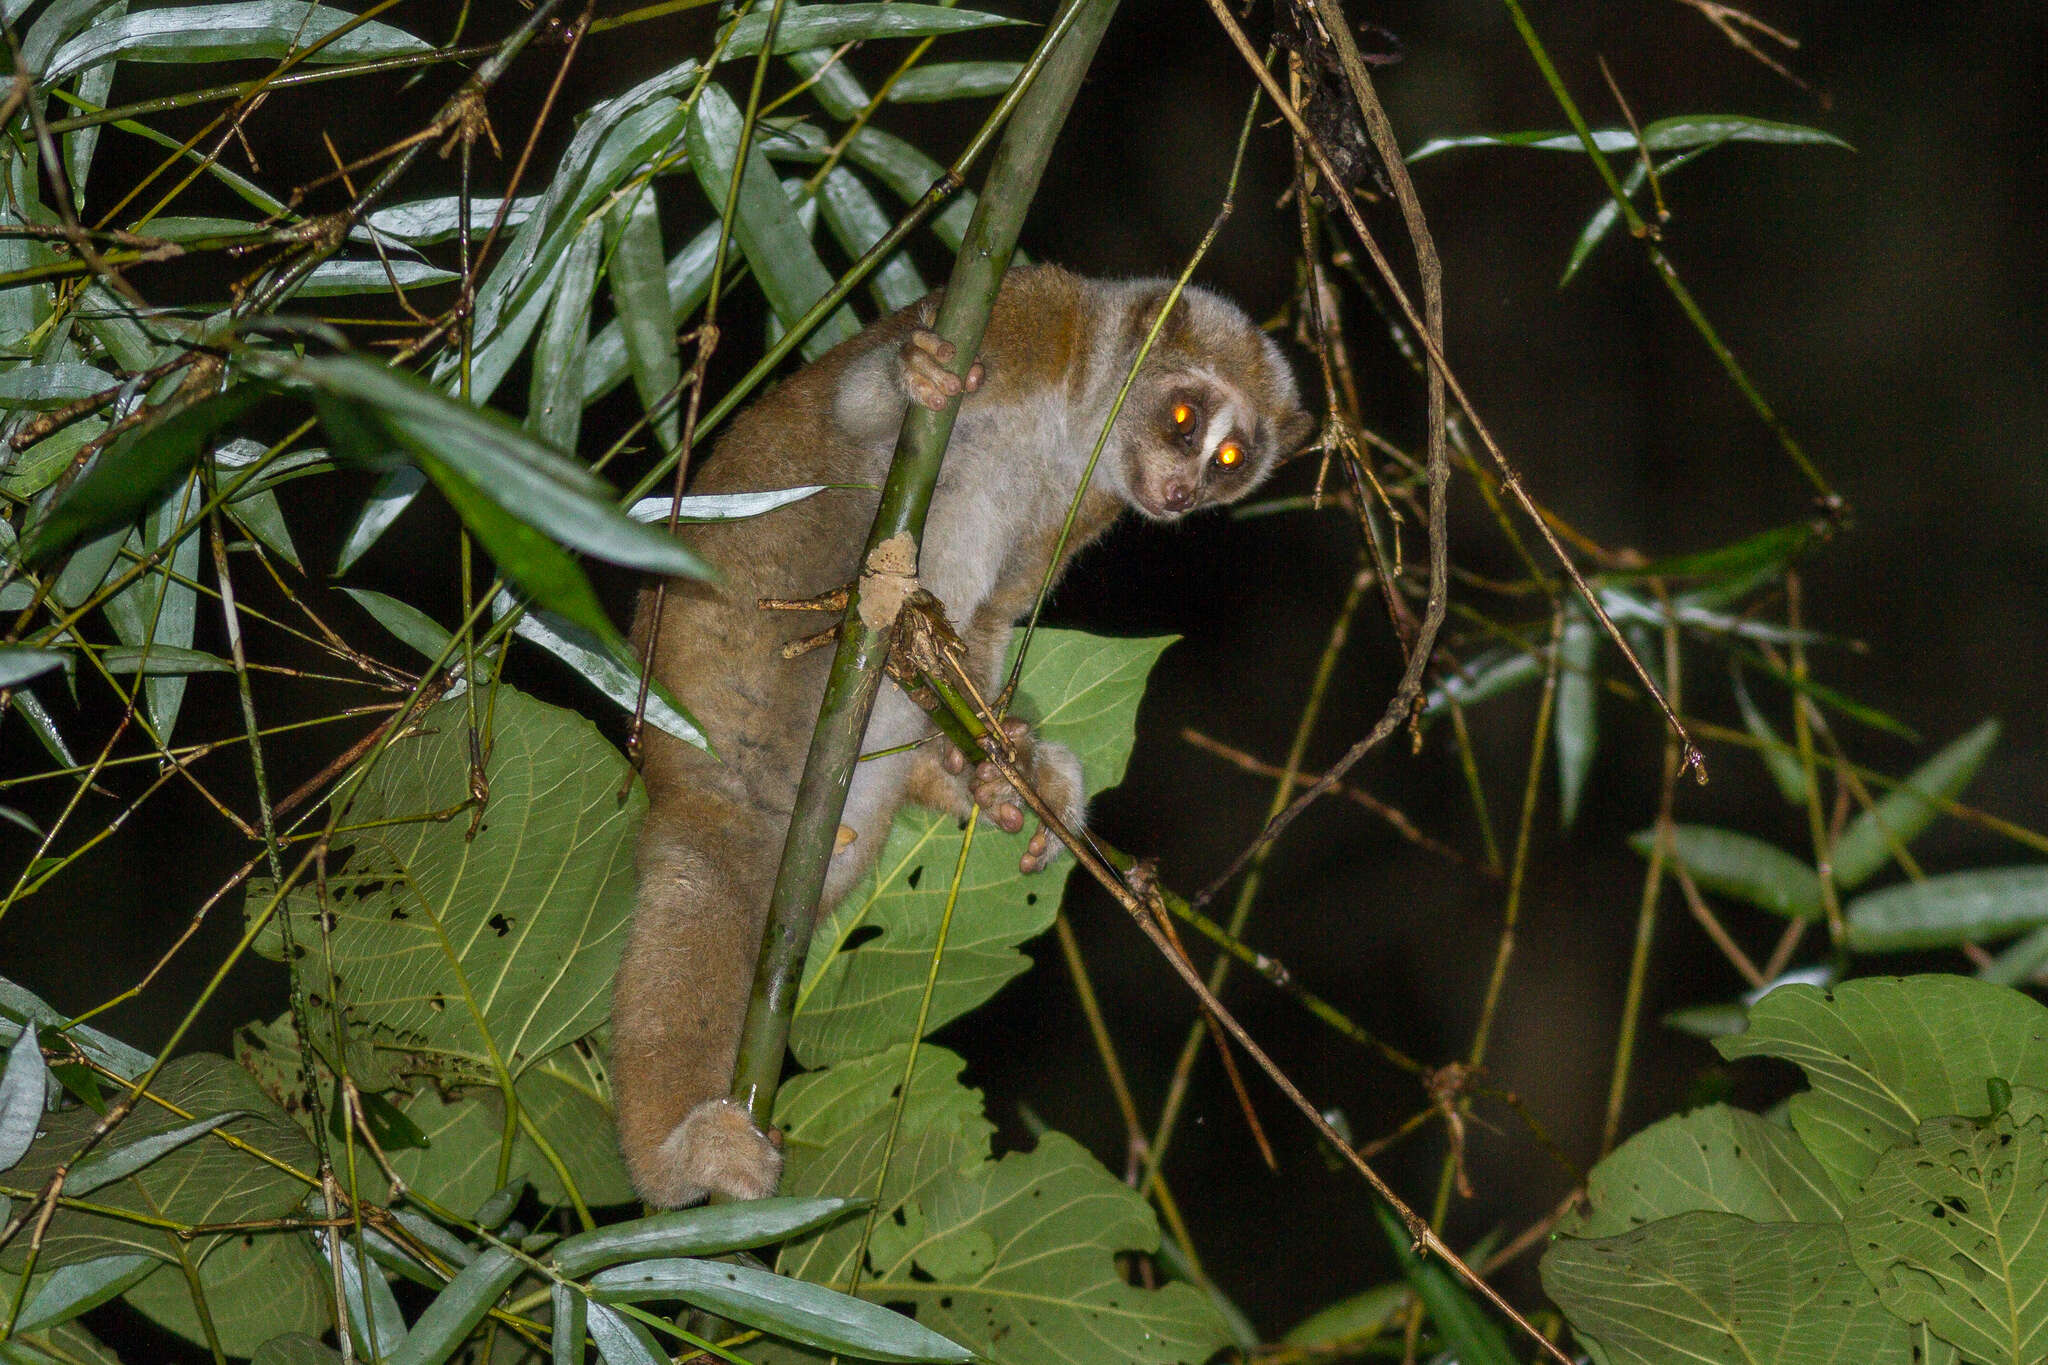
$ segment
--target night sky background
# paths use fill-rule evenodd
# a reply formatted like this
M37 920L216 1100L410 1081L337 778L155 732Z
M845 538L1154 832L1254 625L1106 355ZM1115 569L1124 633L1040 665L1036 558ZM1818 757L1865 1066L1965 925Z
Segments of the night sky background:
M1917 730L1922 746L1844 722L1840 732L1858 761L1897 773L1989 715L2005 733L1968 800L2036 827L2048 792L2042 637L2048 632L2048 384L2043 383L2044 9L2039 5L1763 0L1757 15L1802 41L1785 59L1807 90L1743 55L1678 0L1556 0L1530 15L1593 124L1620 122L1596 62L1603 55L1638 117L1740 113L1825 128L1854 149L1726 145L1669 179L1665 249L1730 347L1848 504L1841 532L1800 564L1809 619L1855 644L1816 651L1819 678ZM1568 289L1556 284L1574 237L1605 191L1577 155L1473 149L1418 164L1414 175L1444 262L1451 363L1536 497L1604 545L1655 557L1706 548L1813 515L1812 495L1623 233L1609 239ZM1079 562L1057 601L1057 620L1112 633L1179 633L1144 702L1130 780L1096 806L1096 825L1117 845L1158 857L1173 888L1204 886L1255 831L1271 786L1183 743L1188 726L1274 762L1282 758L1358 544L1341 512L1124 526ZM1251 85L1237 56L1194 0L1124 0L1023 235L1029 253L1093 275L1173 273L1213 216ZM1359 808L1331 800L1295 825L1271 866L1249 936L1360 1023L1431 1063L1464 1054L1494 951L1502 891L1473 869L1414 848ZM1607 698L1596 770L1575 829L1560 832L1548 770L1521 935L1490 1063L1579 1163L1594 1157L1642 875L1624 840L1654 816L1663 736L1650 713ZM1266 1172L1210 1054L1167 1167L1210 1272L1273 1335L1319 1304L1393 1273L1361 1181L1332 1167L1270 1086L1251 1081L1281 1166ZM58 887L0 922L0 970L74 1010L131 984L246 851L188 795L174 790ZM1404 147L1445 135L1565 126L1501 5L1485 0L1351 2L1352 16L1398 34L1405 56L1376 76ZM1073 1133L1121 1171L1123 1134L1051 940L1032 946L1039 968L940 1038L965 1054L1008 1143L1029 1144L1027 1113ZM1077 882L1067 902L1148 1121L1191 1017L1188 999L1108 901ZM1227 999L1311 1098L1342 1109L1361 1138L1385 1133L1426 1103L1414 1080L1338 1040L1269 988L1237 978ZM1287 304L1297 248L1283 129L1256 131L1235 215L1198 276L1264 318ZM1469 1152L1477 1197L1454 1208L1452 1243L1527 1226L1572 1185L1498 1105L1482 1105ZM325 167L318 128L355 138L354 154L424 119L446 87L428 82L377 96L375 137L349 84L262 122L268 167ZM1468 855L1479 848L1446 730L1432 729L1419 756L1398 740L1357 770L1359 782ZM1790 1074L1723 1070L1710 1047L1650 1026L1625 1129L1708 1093L1765 1105ZM1378 716L1400 667L1393 633L1370 601L1341 660L1308 763L1332 760ZM1683 786L1677 813L1804 849L1804 814L1780 802L1752 756L1710 749L1711 786ZM1649 1012L1732 997L1742 984L1667 895L1650 982ZM1421 392L1355 293L1344 302L1372 429L1412 446L1422 434ZM1511 837L1535 699L1528 693L1473 713L1475 741L1498 828ZM145 1047L157 1042L241 927L230 910L149 998L97 1022ZM559 99L580 109L675 60L641 27L594 39ZM353 578L453 617L414 573L413 545L452 543L447 517L422 508ZM327 565L363 482L323 480L287 495L308 565ZM274 969L256 963L232 981L193 1043L225 1050L232 1026L280 1008ZM1950 822L1915 847L1930 872L2026 862L2026 851ZM944 159L980 120L983 105L886 109L881 123ZM1456 507L1453 559L1488 576L1517 570L1465 485ZM1382 1162L1398 1189L1427 1204L1441 1157L1441 1129L1428 1128ZM1701 650L1688 677L1687 708L1735 725L1725 669ZM550 69L540 61L493 106L501 138L521 139ZM226 688L216 717L195 689L184 724L194 735L239 729ZM721 368L736 373L759 336L740 299ZM1367 216L1398 262L1409 259L1396 216L1382 204ZM280 789L319 769L331 749L283 756ZM1734 912L1739 938L1766 954L1778 925ZM536 677L542 695L596 711L572 682ZM987 37L988 55L1022 53L1028 29ZM562 118L534 164L548 166L571 129ZM30 751L17 724L0 753L12 765ZM1282 474L1279 492L1306 491L1307 462ZM661 31L696 44L703 14ZM109 143L108 184L134 167ZM623 620L632 584L604 582ZM1528 1303L1533 1258L1508 1283ZM141 72L117 99L159 89Z

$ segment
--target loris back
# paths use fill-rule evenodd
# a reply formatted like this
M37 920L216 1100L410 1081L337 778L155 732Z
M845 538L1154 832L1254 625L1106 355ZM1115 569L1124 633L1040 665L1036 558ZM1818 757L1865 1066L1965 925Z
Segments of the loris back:
M759 598L810 598L853 581L908 401L937 407L962 385L937 363L951 351L932 334L936 295L873 325L793 376L737 418L695 475L692 492L720 493L846 483L752 520L685 526L678 533L722 575L718 584L673 579L667 586L653 672L693 711L716 757L649 729L643 766L650 804L638 847L639 890L631 938L614 988L612 1074L621 1142L636 1185L650 1204L681 1206L714 1191L746 1199L774 1192L780 1149L727 1097L769 897L832 654L824 648L785 660L781 647L819 630L817 615L761 609ZM1013 270L1005 279L955 424L922 541L918 574L967 641L970 669L994 684L1013 623L1034 601L1094 443L1170 285L1168 281L1099 282L1044 266ZM1202 289L1187 289L1160 334L1105 446L1061 561L1095 539L1126 506L1159 521L1244 496L1308 433L1292 376L1276 347L1232 304ZM976 803L1007 830L1024 823L1013 793L989 770L969 774L942 740L857 766L820 909L830 908L871 865L896 810L908 799L965 817ZM1073 829L1082 826L1085 789L1071 753L1023 736L1026 775ZM932 735L930 721L892 685L882 688L862 750L889 750ZM1019 862L1034 871L1056 853L1040 831ZM643 593L635 640L650 632L653 593Z

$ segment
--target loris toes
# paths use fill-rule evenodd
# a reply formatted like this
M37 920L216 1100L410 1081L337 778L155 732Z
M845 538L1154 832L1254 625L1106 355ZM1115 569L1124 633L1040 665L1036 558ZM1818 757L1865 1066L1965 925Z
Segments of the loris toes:
M1062 846L1042 827L1035 832L1019 862L1020 871L1028 875L1042 871L1057 858Z
M965 381L947 367L957 354L956 347L928 329L915 330L902 350L905 387L916 401L932 410L939 410L952 398L980 387L979 365L972 367Z

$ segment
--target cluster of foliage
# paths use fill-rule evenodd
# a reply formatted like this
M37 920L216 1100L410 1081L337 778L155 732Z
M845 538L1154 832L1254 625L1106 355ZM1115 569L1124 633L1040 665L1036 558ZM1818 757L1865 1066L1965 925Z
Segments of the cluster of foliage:
M0 809L35 845L0 904L4 915L65 878L167 785L193 783L247 841L248 860L196 914L240 903L245 932L153 1056L50 1003L0 979L0 1356L35 1365L116 1360L83 1319L112 1299L221 1360L659 1359L687 1346L737 1360L1200 1361L1261 1338L1195 1262L1155 1159L1141 1183L1169 1220L1060 1133L1001 1156L962 1057L923 1038L983 1003L1028 965L1018 947L1053 924L1065 875L1020 878L1011 839L916 813L899 820L873 874L822 923L806 966L776 1120L789 1145L783 1198L640 1218L609 1134L605 1002L631 902L630 839L643 802L624 757L591 721L519 689L543 655L568 664L597 707L696 740L686 698L650 690L578 558L687 577L701 566L649 521L748 517L815 490L724 499L659 497L700 399L708 432L790 355L813 356L929 288L899 231L957 250L975 202L928 194L952 169L872 122L891 103L991 98L1017 86L1018 61L924 61L933 41L1012 23L988 12L913 3L753 4L719 22L711 48L587 109L539 184L468 193L479 103L514 57L569 56L595 32L542 35L558 4L484 46L295 0L133 9L123 0L0 5L27 77L0 144L0 498L0 699L16 751L32 735L48 764L0 778ZM1988 725L1893 784L1849 761L1829 717L1897 727L1812 681L1805 651L1825 638L1769 609L1826 527L1796 526L1647 568L1604 557L1590 597L1667 691L1701 651L1783 686L1794 743L1739 689L1743 723L1707 737L1756 751L1816 833L1809 860L1737 833L1660 821L1642 838L1651 896L1668 879L1782 917L1786 929L1751 998L1673 1017L1736 1055L1793 1056L1814 1078L1785 1127L1725 1109L1651 1128L1594 1171L1590 1206L1545 1260L1545 1283L1603 1360L1774 1353L1740 1314L1758 1291L1793 1339L2026 1360L2038 1318L1998 1312L1994 1288L2025 1283L2040 1247L2015 1235L2041 1191L2039 1009L2007 987L1940 981L1775 991L1809 930L1830 930L1830 982L1860 953L2027 938L1980 970L1994 984L2030 980L2048 953L2040 868L1922 877L1905 846L1954 802L1991 747ZM1569 823L1592 772L1603 695L1644 700L1592 613L1531 562L1551 611L1529 622L1477 613L1422 710L1463 748L1468 710L1540 683L1536 741ZM261 102L305 83L402 78L482 59L430 128L394 144L333 214L221 163ZM1105 788L1121 779L1144 681L1167 643L1039 631L1022 669L1023 706ZM1515 1359L1506 1334L1388 1218L1403 1279L1329 1305L1273 1349L1323 1357L1442 1345L1469 1362ZM458 561L459 619L306 568L298 549L325 490L366 469L377 485L348 515L332 576L348 578L430 485L458 515ZM1649 183L1728 141L1825 145L1826 134L1738 117L1689 117L1589 135L1590 146L1643 157L1570 252L1568 280ZM233 1057L179 1050L221 980L250 953L281 963L290 1007L238 1031ZM1422 524L1423 477L1405 454L1369 471L1333 394L1333 444L1359 463L1352 510L1375 548ZM746 276L772 319L760 363L714 402L700 392L720 298ZM116 71L270 62L256 79L108 109ZM84 194L108 132L166 149L161 197ZM1973 1266L1987 1237L2014 1252L1994 1275L1955 1274L1913 1214L1966 1178L1971 1221L1935 1228ZM305 311L320 298L388 308L409 339L371 360L361 333ZM1321 296L1349 258L1305 194L1304 296ZM265 752L333 734L332 764L291 793L273 790ZM430 145L460 152L464 193L405 198L414 158ZM1673 1284L1718 1285L1724 1325L1688 1336L1668 1324ZM241 727L193 741L180 718L192 687L232 693ZM629 383L639 411L591 457L587 414ZM1536 133L1431 143L1411 160L1482 144L1582 152L1578 136ZM219 762L245 762L255 801L245 817L206 785ZM147 306L138 273L189 267L176 310ZM871 90L850 47L917 43ZM103 734L66 715L84 687L115 702ZM1391 602L1423 594L1397 551L1378 565ZM153 116L219 105L191 139L164 134ZM1833 1029L1859 1040L1848 1072L1808 1045ZM1796 1298L1798 1271L1847 1288L1841 1306ZM1896 860L1911 881L1840 901ZM1474 804L1487 864L1506 866L1482 800ZM302 685L357 688L349 705L305 701ZM1319 341L1341 371L1342 322L1323 315ZM338 601L386 633L336 629ZM1708 1249L1742 1273L1701 1279ZM1297 988L1324 1023L1363 1032ZM12 791L71 789L41 806Z

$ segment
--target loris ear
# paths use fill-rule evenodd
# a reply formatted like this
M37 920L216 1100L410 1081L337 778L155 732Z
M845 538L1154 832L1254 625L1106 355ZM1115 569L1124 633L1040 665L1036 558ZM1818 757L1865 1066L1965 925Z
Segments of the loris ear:
M1315 421L1307 412L1294 408L1278 424L1275 437L1280 459L1284 460L1298 454L1314 433Z

